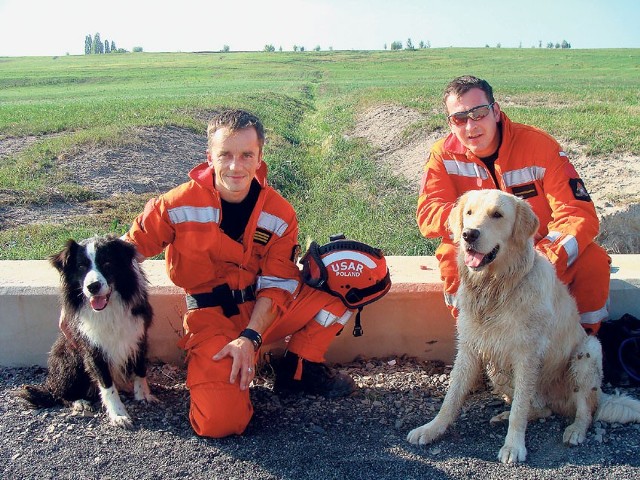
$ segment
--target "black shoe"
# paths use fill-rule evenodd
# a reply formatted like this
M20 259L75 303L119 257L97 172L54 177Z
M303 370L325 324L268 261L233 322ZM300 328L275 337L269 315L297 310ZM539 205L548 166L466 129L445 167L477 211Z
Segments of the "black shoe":
M335 398L347 396L355 391L355 384L350 376L330 370L324 363L313 362L302 359L302 373L301 380L294 379L300 358L296 354L287 351L280 359L272 359L272 364L275 374L274 389L277 393L294 392L302 392L315 395L321 395L327 398Z

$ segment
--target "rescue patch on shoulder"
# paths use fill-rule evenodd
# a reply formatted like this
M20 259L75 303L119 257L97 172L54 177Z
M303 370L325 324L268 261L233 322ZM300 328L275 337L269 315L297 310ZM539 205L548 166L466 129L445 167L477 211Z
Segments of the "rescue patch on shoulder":
M590 196L585 186L583 181L579 178L570 178L569 180L570 186L575 198L582 201L591 201Z
M269 241L271 238L273 234L269 231L265 229L259 228L257 228L254 234L253 238L254 242L255 242L262 245L266 245Z
M524 185L516 186L512 187L512 194L520 198L525 199L539 195L534 183Z

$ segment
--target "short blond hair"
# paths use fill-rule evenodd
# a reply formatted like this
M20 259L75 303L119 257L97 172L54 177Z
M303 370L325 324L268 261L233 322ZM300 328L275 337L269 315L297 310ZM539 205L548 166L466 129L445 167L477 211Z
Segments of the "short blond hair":
M264 147L265 137L264 127L257 116L247 111L239 109L227 109L215 112L208 123L207 132L208 143L210 143L212 138L216 131L222 128L227 128L232 132L253 127L257 135L260 148Z

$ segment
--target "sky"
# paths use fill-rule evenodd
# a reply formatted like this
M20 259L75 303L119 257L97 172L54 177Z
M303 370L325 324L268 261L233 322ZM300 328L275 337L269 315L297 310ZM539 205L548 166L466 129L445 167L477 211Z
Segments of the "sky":
M217 51L228 45L231 51L262 50L267 44L290 52L295 44L311 50L318 46L323 50L380 50L398 40L405 46L409 37L416 48L422 40L433 48L450 47L482 47L527 48L566 41L574 48L640 48L640 0L632 0L294 0L164 0L0 0L0 56L51 56L84 54L85 36L99 33L102 40L114 41L116 47L130 50L140 46L147 52Z

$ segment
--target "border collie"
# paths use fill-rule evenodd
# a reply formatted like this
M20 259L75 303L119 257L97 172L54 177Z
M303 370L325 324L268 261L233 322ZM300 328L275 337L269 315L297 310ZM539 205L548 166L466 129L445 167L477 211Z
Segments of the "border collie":
M92 237L79 243L69 240L62 251L50 257L50 263L60 272L62 304L71 339L60 333L48 357L48 373L44 385L25 387L17 394L35 408L72 403L74 408L82 410L89 407L88 401L95 401L99 396L112 425L131 429L132 423L116 386L125 387L132 378L134 398L139 401L158 402L151 393L146 378L147 330L151 323L153 312L148 300L147 280L136 259L136 251L134 246L114 236Z

